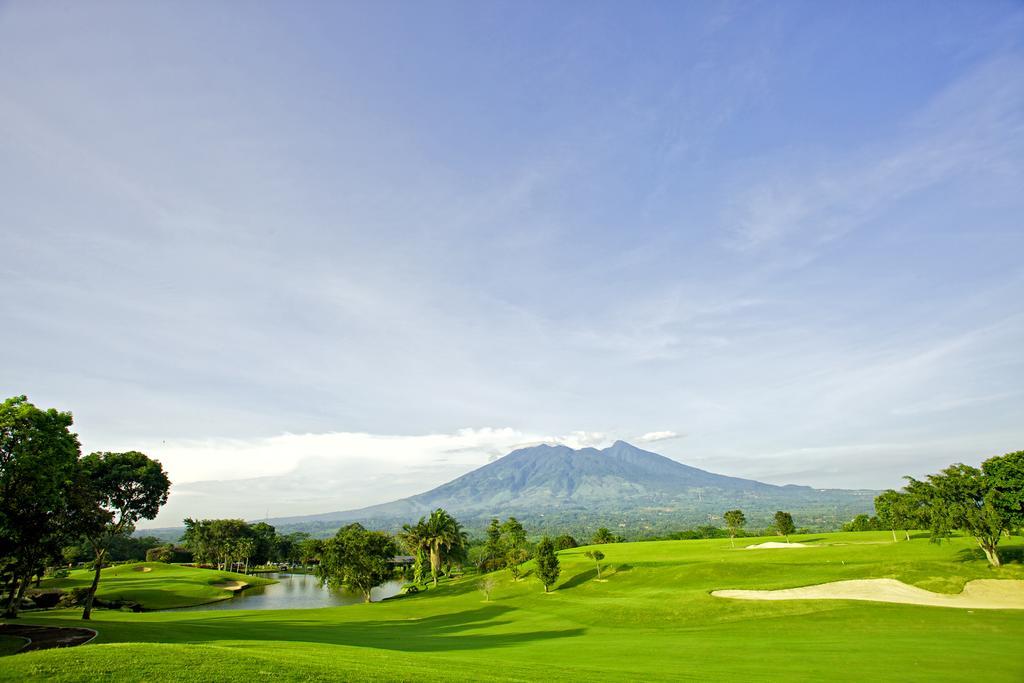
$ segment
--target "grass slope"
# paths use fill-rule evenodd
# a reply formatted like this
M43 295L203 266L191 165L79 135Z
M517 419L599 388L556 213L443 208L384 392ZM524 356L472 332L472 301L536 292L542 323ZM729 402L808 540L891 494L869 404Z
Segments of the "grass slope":
M274 581L256 576L152 562L145 562L110 567L103 570L97 596L103 600L136 602L148 610L164 609L202 604L230 598L234 593L213 584L231 581L241 581L253 585L269 584ZM77 570L65 579L51 579L43 582L42 588L61 588L67 590L78 587L89 587L93 577L93 570Z
M597 581L594 565L578 548L561 553L562 575L557 591L545 596L535 576L514 583L503 573L491 603L485 603L472 578L457 580L422 594L376 604L311 610L161 613L97 612L92 626L101 632L95 643L74 649L18 654L2 661L0 680L150 680L415 680L793 680L1012 681L1024 680L1024 661L1018 650L1024 638L1024 612L963 610L843 601L750 602L713 598L708 592L720 588L785 588L850 578L891 577L935 591L956 592L974 578L1024 578L1024 543L1017 537L1003 549L1011 563L999 570L989 569L970 538L934 545L922 537L894 544L886 533L869 532L856 534L823 534L793 538L819 546L801 550L743 550L721 540L604 545L604 581ZM43 624L77 623L72 612L31 615L31 621ZM743 545L765 539L744 539Z

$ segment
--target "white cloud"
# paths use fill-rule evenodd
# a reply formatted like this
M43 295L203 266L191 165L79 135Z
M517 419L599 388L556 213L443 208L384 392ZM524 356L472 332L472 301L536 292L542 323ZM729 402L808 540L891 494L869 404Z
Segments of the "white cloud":
M667 430L665 431L654 431L643 434L638 440L647 443L667 440L681 438L686 435Z

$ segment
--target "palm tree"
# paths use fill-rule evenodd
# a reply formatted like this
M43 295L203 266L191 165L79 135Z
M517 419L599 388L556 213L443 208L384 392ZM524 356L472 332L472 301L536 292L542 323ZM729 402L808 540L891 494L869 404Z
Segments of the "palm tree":
M460 563L465 560L468 543L468 535L462 528L458 521L443 509L438 508L427 518L423 517L414 525L405 524L399 534L399 538L408 551L416 556L422 551L429 555L433 584L437 586L438 576L443 565Z
M423 579L421 568L422 568L422 559L429 551L429 544L427 534L427 527L425 519L422 517L416 525L404 524L401 531L398 535L399 540L409 553L413 555L416 559L416 574L413 580L417 583L421 583Z
M461 556L461 552L468 543L468 536L462 529L460 524L445 510L438 508L425 521L421 519L429 553L433 583L437 585L439 572L443 563L450 558L455 559Z

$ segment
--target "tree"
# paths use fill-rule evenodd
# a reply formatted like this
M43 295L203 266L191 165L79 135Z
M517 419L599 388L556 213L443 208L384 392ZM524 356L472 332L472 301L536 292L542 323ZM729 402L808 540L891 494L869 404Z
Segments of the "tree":
M299 543L300 556L300 560L303 566L312 565L319 563L324 551L325 541L321 539L312 538L308 538Z
M371 602L371 589L394 577L395 572L393 561L399 547L390 535L377 531L368 531L357 522L339 529L335 536L324 543L322 555L315 572L320 581L334 588L343 588L363 593L365 603Z
M248 574L250 558L255 554L257 547L257 540L252 536L244 536L236 541L234 547L238 557L244 561L244 573Z
M746 519L744 513L738 509L724 512L724 519L729 529L731 544L735 548L734 540L738 532L742 530L746 523Z
M493 575L485 575L479 580L478 585L479 590L484 593L486 602L490 602L491 595L495 587L497 582Z
M503 563L505 552L502 540L502 530L500 522L498 518L492 518L486 532L486 538L481 558L480 567L482 571L488 571L499 569Z
M399 537L405 547L415 555L425 551L429 558L434 587L438 582L438 575L444 565L450 567L465 560L469 540L458 521L443 509L438 508L427 518L421 518L416 525L404 525Z
M505 552L505 563L514 580L518 582L521 572L521 564L529 558L526 549L526 530L515 517L510 516L502 526L502 541Z
M792 515L790 513L782 511L777 511L774 516L774 527L778 534L786 537L787 543L789 543L789 535L795 532L795 527Z
M881 524L892 531L893 542L897 542L896 529L903 529L907 540L910 540L909 529L913 524L913 507L909 495L890 489L883 492L875 498L874 503L876 514Z
M586 551L585 556L595 561L595 563L597 574L597 578L600 579L601 577L601 568L600 561L604 559L605 557L604 553L599 550L594 550L592 551Z
M858 514L852 521L843 525L842 530L849 532L856 532L878 530L882 528L878 517L872 517L866 514Z
M555 584L560 574L560 564L551 539L546 536L540 541L537 547L536 558L538 576L544 586L545 593L548 593L551 586Z
M172 562L174 555L174 546L171 544L164 545L149 549L146 553L146 561L168 563Z
M69 544L78 534L69 506L77 460L80 454L78 438L70 429L73 421L71 413L37 408L22 395L0 402L0 569L8 578L8 597L4 612L6 618L16 617L22 599L34 573L49 560L59 557L62 546Z
M1020 458L1016 452L987 460L981 469L959 463L927 477L926 482L908 477L907 491L918 501L919 508L927 517L934 539L947 535L951 529L959 529L975 538L991 565L997 567L1001 565L997 547L1002 534L1021 518L1016 501L1023 495L1021 487L1024 478L1016 479L1015 473L1020 474Z
M578 547L579 544L573 536L567 534L563 534L555 538L554 543L556 551L564 550Z
M94 578L84 600L83 619L88 620L112 538L122 533L129 532L138 520L155 518L160 508L167 500L170 482L160 463L137 451L122 453L100 452L91 453L80 460L83 494L90 504L81 512L88 519L86 536L94 552Z
M607 544L616 542L616 537L606 528L601 526L594 535L591 542L593 544Z
M262 565L267 563L273 559L277 554L277 546L279 538L274 527L264 522L258 522L249 526L250 533L254 546L249 557L254 565Z
M1024 527L1024 451L1018 451L990 458L982 463L982 472L987 479L992 492L992 502L1005 516L1008 523L1006 530L1008 536L1014 528Z

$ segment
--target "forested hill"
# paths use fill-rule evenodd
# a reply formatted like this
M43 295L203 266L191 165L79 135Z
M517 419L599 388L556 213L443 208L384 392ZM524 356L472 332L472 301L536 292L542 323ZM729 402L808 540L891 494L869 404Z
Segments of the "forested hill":
M711 473L620 441L604 449L541 445L517 450L499 459L429 491L400 500L360 509L270 520L272 524L285 528L324 530L352 520L383 527L394 527L402 522L411 521L440 506L463 519L471 529L480 526L492 517L515 515L551 531L590 526L590 522L607 524L618 523L649 530L669 525L712 523L726 508L743 508L753 523L767 519L777 508L796 512L800 524L824 527L862 512L870 512L875 491L810 488L806 486L781 486Z

